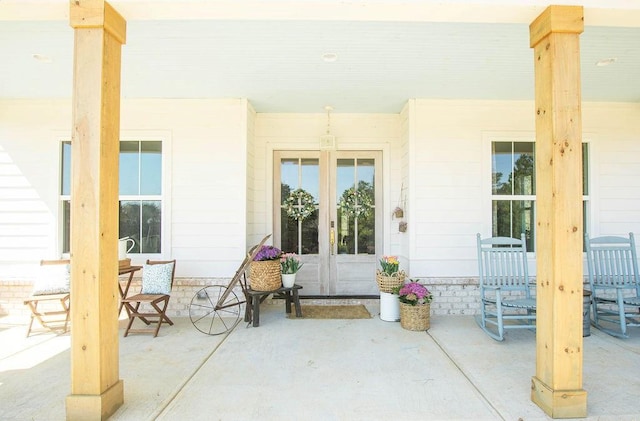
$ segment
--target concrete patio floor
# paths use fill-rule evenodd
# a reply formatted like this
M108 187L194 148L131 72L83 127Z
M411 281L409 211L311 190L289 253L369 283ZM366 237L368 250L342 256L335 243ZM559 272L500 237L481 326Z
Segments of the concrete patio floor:
M368 307L373 317L359 320L295 320L285 318L283 302L275 300L262 306L260 327L255 328L241 322L229 335L208 336L196 330L187 318L175 319L175 326L163 326L157 339L145 334L120 337L120 376L125 386L125 404L109 419L114 420L482 420L551 420L530 399L530 380L535 372L535 333L528 331L511 331L503 344L490 339L469 316L433 316L428 333L403 330L398 323L379 320L377 305ZM65 420L65 398L70 392L70 373L69 334L39 333L25 339L26 326L0 319L0 420ZM584 338L584 388L588 393L588 420L640 420L640 329L631 329L631 339L621 341L591 327L591 336Z

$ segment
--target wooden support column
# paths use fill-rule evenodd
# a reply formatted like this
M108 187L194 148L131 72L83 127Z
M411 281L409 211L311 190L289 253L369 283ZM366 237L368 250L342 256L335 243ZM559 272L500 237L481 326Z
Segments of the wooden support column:
M579 6L549 6L530 26L530 45L534 50L535 82L536 153L537 259L537 332L536 373L532 380L531 399L552 418L571 418L586 417L587 393L582 388L583 346L582 308L583 271L582 160L582 132L579 34L583 32L583 8Z
M67 420L94 420L107 419L124 403L123 381L119 379L118 294L118 261L117 252L119 209L118 200L121 47L126 37L126 22L105 0L70 0L70 24L75 33L73 97L71 220L71 393L66 400Z

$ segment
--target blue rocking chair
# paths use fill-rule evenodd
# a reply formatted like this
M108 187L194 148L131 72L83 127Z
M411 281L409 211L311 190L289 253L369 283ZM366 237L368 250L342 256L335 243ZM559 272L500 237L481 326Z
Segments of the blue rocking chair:
M527 264L526 246L524 233L520 239L505 237L494 237L483 239L477 233L477 247L478 257L481 301L480 306L481 314L476 320L482 329L492 338L503 342L506 329L535 329L536 311L536 299L531 295Z
M620 338L628 338L627 327L632 326L640 326L640 277L638 271L638 261L633 233L629 233L629 238L613 236L607 236L591 238L585 232L585 243L587 255L588 275L590 288L592 293L592 303L593 325L604 332Z

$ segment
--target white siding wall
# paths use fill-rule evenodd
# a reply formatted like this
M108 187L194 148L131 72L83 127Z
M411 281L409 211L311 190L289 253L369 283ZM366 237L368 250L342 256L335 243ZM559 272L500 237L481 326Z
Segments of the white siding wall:
M164 141L164 155L168 161L165 205L163 217L165 225L164 257L178 258L176 274L181 277L231 277L246 252L247 120L247 104L245 100L123 100L121 117L121 137L128 139L160 139ZM71 110L70 101L0 101L0 262L0 277L26 276L25 265L31 268L41 259L59 256L60 249L58 216L59 210L59 139L70 139Z
M411 199L409 229L413 234L411 244L411 276L436 278L477 276L475 241L475 234L490 235L491 230L490 173L491 168L489 142L492 137L535 137L534 102L443 101L415 100L415 135L412 140L410 194ZM595 234L625 234L631 231L640 233L640 106L636 104L590 104L583 104L583 138L591 142L591 231Z
M436 288L439 315L475 312L475 232L490 235L490 138L495 137L535 137L533 102L442 101L410 99L400 114L331 114L331 132L336 136L339 149L383 150L384 254L399 254L406 271ZM160 139L165 141L167 201L165 209L165 256L179 259L177 271L182 289L172 302L172 312L184 315L195 288L212 281L224 283L234 274L248 247L272 230L272 151L280 149L318 149L319 137L326 132L326 114L256 114L247 100L124 100L122 104L122 139ZM13 279L25 279L40 259L59 255L59 141L70 137L71 104L63 100L0 100L0 281L9 286ZM590 142L591 210L589 232L593 235L640 233L640 104L583 104L583 138ZM399 233L391 211L397 206L403 184L405 188L407 233ZM14 288L24 294L22 282Z
M256 170L256 203L255 222L257 226L264 227L263 233L271 233L273 226L273 201L272 196L273 150L318 150L320 137L326 133L327 119L326 114L257 114L255 134L255 158L252 163ZM342 150L382 150L384 155L383 160L383 177L385 181L383 192L384 209L385 253L389 253L389 235L391 223L391 212L396 205L397 195L391 193L389 185L395 185L399 190L400 180L399 161L401 153L397 152L399 141L399 114L349 114L331 113L331 134L336 136L337 149ZM390 149L396 149L395 153L390 153ZM390 168L397 168L392 172Z
M410 228L413 233L411 245L411 267L413 276L422 277L465 276L477 274L475 256L475 234L479 232L488 235L490 231L489 197L490 189L489 179L485 179L490 173L488 150L483 150L483 132L495 132L534 131L533 104L526 102L493 102L416 100L415 119L415 135L412 140L411 197L411 215Z
M593 201L591 206L592 218L590 227L585 227L592 236L607 235L627 235L630 231L640 235L640 104L591 104L583 107L583 123L585 139L591 139L591 194Z
M257 179L262 178L256 173L255 164L255 127L256 113L252 106L247 101L247 108L246 112L247 118L247 156L246 160L247 172L247 184L246 188L247 202L247 246L250 247L256 244L261 240L259 227L255 225L256 201L255 196Z
M402 221L407 222L410 217L409 212L410 199L409 194L411 153L410 152L411 141L415 124L415 119L411 117L415 111L415 100L409 100L400 114L400 137L397 152L400 164L398 168L393 168L392 172L399 172L399 185L391 186L392 194L392 198L396 197L395 207L392 199L392 210L397 206L403 210L403 218L393 218L393 222L391 228L391 253L399 256L401 267L409 277L411 276L410 255L410 247L411 231L409 226L406 232L399 232L399 223Z
M170 198L169 230L170 242L166 243L172 258L177 259L176 276L187 277L227 277L233 275L246 250L246 155L247 151L246 102L242 100L138 100L122 102L121 131L124 137L131 130L139 131L143 137L146 130L165 131L171 135L170 149L164 153L172 162L166 174L169 178Z
M58 198L60 191L60 139L69 137L71 121L71 105L69 101L38 101L17 100L0 102L0 279L24 277L34 271L40 259L59 257L58 234L58 220L60 209Z

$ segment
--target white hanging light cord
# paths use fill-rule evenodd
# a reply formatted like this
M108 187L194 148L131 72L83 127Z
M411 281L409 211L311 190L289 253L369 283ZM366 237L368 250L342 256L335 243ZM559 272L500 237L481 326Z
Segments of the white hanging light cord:
M330 106L326 106L325 108L327 112L327 129L326 134L329 135L330 133L330 112L332 109L332 107Z

